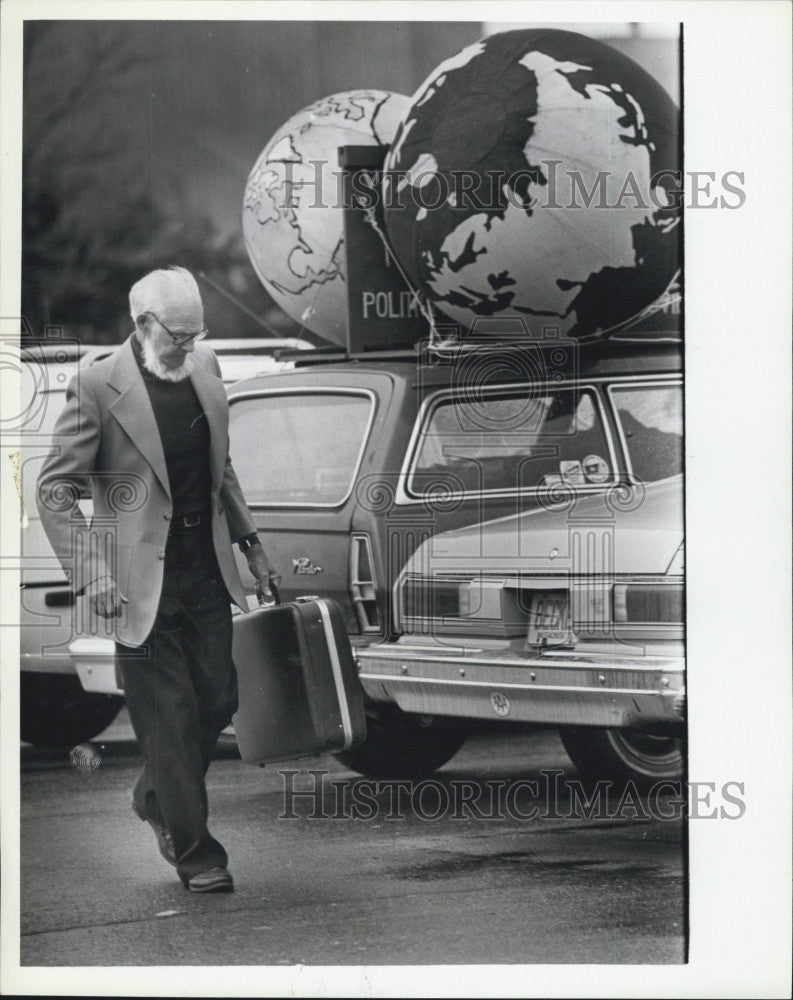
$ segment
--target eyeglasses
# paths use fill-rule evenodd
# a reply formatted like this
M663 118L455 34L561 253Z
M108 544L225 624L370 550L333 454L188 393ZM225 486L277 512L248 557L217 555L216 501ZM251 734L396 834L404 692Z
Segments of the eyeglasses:
M175 346L179 346L189 341L197 341L203 339L208 335L209 331L206 325L202 325L202 329L194 333L190 333L178 335L173 333L153 312L149 311L146 313L157 321L157 322L168 334L171 338Z

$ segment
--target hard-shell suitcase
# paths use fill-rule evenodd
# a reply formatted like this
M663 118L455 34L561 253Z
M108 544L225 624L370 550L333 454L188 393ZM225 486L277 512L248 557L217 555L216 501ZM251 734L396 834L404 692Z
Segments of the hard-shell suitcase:
M366 729L362 695L357 670L340 608L332 601L321 599L263 606L233 619L233 657L238 676L239 708L232 719L242 760L253 763L283 760L349 748L365 739Z

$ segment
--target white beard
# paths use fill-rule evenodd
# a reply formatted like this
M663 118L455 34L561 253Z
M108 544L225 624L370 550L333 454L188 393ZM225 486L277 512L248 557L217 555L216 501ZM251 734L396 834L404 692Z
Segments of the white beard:
M160 379L171 382L179 382L188 377L193 368L193 361L190 354L186 355L183 363L177 368L168 369L156 354L152 345L148 339L144 339L141 344L142 350L142 358L144 366L148 371Z

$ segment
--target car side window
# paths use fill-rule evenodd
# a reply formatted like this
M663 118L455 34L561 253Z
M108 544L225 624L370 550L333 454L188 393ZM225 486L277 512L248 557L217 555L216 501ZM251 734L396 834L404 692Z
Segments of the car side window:
M578 485L602 483L613 479L612 459L595 392L589 389L533 389L527 387L485 397L475 393L463 398L444 398L433 407L425 419L419 445L411 466L408 489L415 496L445 480L451 492L491 492L538 489L564 483Z
M335 506L344 502L352 488L367 434L375 400L367 393L324 391L257 395L231 400L229 433L231 458L245 497L249 504L266 504L296 506Z
M613 386L611 392L634 477L644 482L653 482L683 473L683 410L682 385L664 385L646 386Z

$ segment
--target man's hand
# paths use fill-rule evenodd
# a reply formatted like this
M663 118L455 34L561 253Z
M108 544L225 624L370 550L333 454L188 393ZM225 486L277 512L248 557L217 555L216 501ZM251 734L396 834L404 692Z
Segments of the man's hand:
M245 553L249 569L257 581L257 596L267 602L271 602L275 599L271 589L271 581L277 586L281 579L267 557L260 543L254 543Z
M120 617L123 605L129 603L127 598L123 595L116 585L114 580L109 576L105 576L93 581L85 588L85 594L89 598L92 609L96 615L106 619Z

